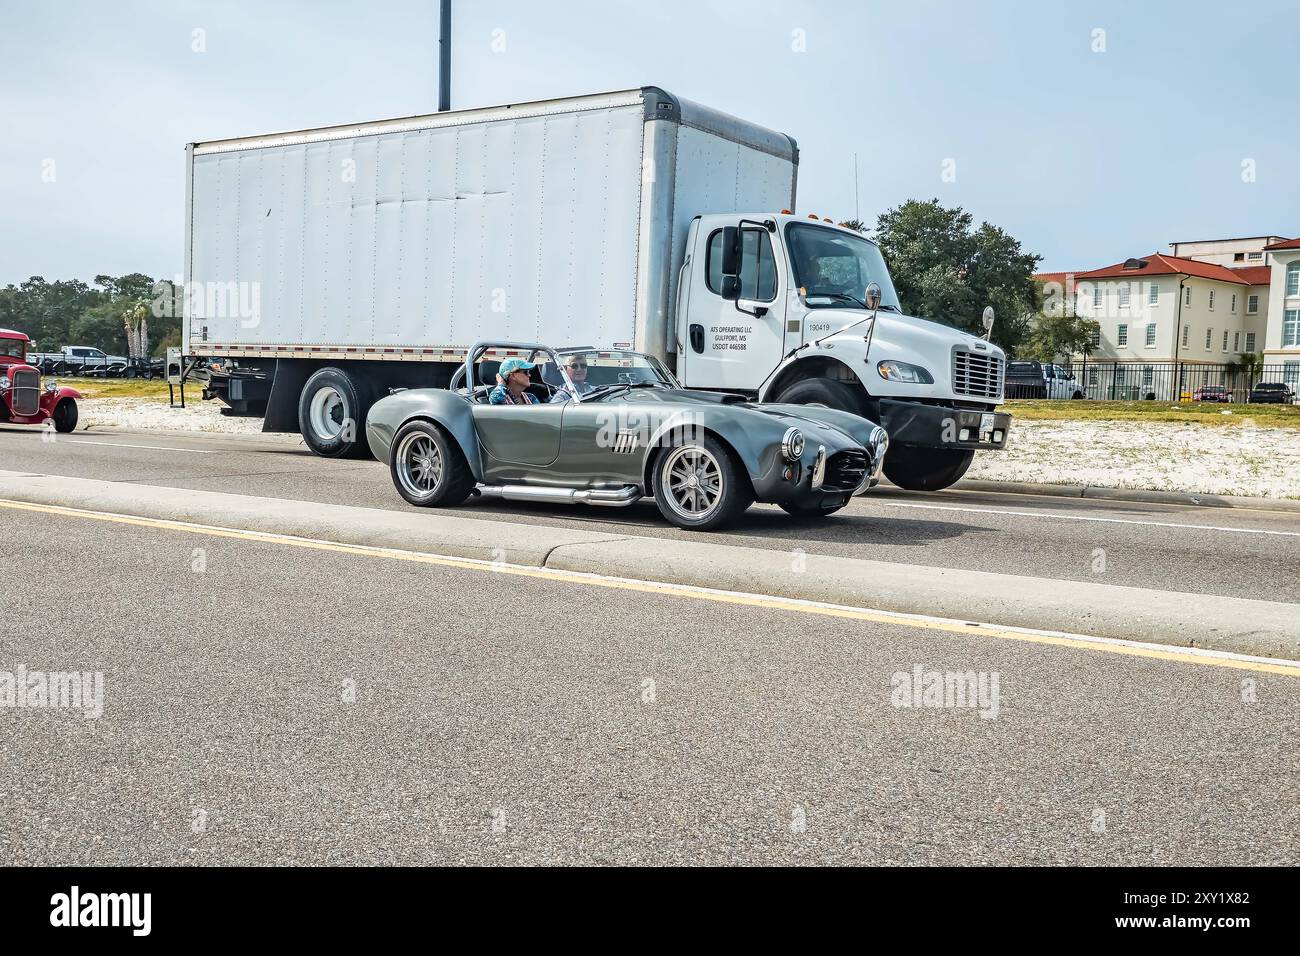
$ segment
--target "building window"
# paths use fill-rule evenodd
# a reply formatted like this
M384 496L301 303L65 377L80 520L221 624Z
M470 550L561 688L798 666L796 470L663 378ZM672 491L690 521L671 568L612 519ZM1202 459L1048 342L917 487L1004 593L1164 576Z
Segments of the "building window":
M1233 257L1234 262L1240 262L1245 261L1245 253L1235 253Z
M1127 367L1124 365L1117 365L1114 371L1114 385L1120 387L1126 385L1127 373Z
M1285 293L1288 297L1300 295L1300 261L1290 263L1287 267Z
M1093 294L1093 306L1094 312L1100 311L1102 309L1103 301L1103 290L1100 284L1099 284L1094 287Z
M1213 335L1213 328L1207 328L1204 348L1209 351L1212 347Z
M1142 368L1142 387L1145 389L1151 388L1153 384L1154 371L1152 366L1147 365Z
M1255 342L1256 334L1253 332L1246 332L1246 347L1245 349L1246 353L1254 353L1255 349Z
M1190 326L1184 326L1182 330L1181 346L1185 349L1189 344L1189 340Z
M1101 344L1101 334L1099 329L1090 332L1089 343L1092 348L1099 348Z
M1240 344L1241 332L1235 332L1233 338L1233 352L1240 352Z
M1247 307L1247 314L1257 314L1259 306L1259 294L1252 294L1248 296Z
M1119 347L1123 347L1127 346L1128 336L1128 324L1119 324L1117 332L1117 344Z
M1145 347L1156 347L1157 329L1155 322L1151 322L1146 326L1145 333Z
M1300 346L1300 309L1289 309L1284 312L1281 347L1293 347Z
M1222 351L1226 352L1228 351L1229 337L1229 330L1225 329L1223 335L1222 347Z
M1160 288L1158 283L1152 283L1149 288L1149 297L1148 301L1150 306L1157 306L1159 303Z
M1126 309L1130 307L1130 285L1127 281L1119 284L1119 308Z
M1231 307L1230 311L1235 314L1237 310L1237 294L1233 294L1231 298Z
M1290 361L1283 364L1283 383L1294 391L1300 386L1300 362Z
M1091 387L1096 387L1099 383L1099 373L1097 368L1094 366L1088 369L1087 385Z
M1248 255L1248 259L1251 261L1257 261L1262 260L1263 256L1263 252L1250 252Z
M1190 306L1192 301L1192 291L1190 286L1185 289L1185 297L1184 302L1185 306Z
M1215 307L1215 299L1216 291L1212 289L1209 292L1208 308L1213 311Z

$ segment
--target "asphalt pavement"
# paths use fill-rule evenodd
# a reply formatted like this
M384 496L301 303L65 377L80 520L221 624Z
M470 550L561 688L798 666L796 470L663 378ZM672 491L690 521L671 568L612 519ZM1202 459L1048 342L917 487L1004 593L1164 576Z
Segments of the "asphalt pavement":
M34 572L0 590L0 669L102 671L102 716L54 708L0 709L0 863L969 863L1297 864L1300 682L1295 676L941 630L916 622L874 621L567 580L543 571L509 573L74 516L6 510L7 559ZM297 461L271 452L260 474L291 471L302 489L327 489L314 475L348 476L351 488L372 487L375 465ZM930 674L969 673L984 691L968 700L929 694ZM120 468L113 448L94 467ZM957 512L934 520L963 524L972 517ZM915 670L927 693L910 698Z

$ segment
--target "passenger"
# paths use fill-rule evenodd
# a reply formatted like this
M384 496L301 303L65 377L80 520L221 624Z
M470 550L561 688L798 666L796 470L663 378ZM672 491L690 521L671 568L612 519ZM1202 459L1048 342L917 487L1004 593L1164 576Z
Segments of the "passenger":
M531 382L529 371L535 367L535 363L517 359L508 359L501 364L497 375L498 385L489 393L489 403L495 405L531 405L540 404L539 399L527 390Z
M586 355L571 355L566 358L565 366L572 384L572 388L567 384L559 389L552 397L550 401L556 403L568 401L576 395L583 395L594 391L594 387L587 382L587 374L588 364Z

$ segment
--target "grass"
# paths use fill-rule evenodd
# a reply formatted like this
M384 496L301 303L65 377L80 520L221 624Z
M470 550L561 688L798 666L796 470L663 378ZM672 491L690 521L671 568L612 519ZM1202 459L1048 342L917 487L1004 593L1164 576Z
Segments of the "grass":
M1111 402L1084 400L1009 400L1000 408L1023 420L1127 421L1192 423L1219 426L1240 425L1248 420L1261 427L1279 427L1300 430L1300 406L1147 401Z
M137 398L164 401L168 400L168 388L165 380L121 379L90 377L55 376L50 376L60 385L66 385L77 390L86 398ZM192 391L196 398L202 387L201 383L191 382L187 384L187 399Z

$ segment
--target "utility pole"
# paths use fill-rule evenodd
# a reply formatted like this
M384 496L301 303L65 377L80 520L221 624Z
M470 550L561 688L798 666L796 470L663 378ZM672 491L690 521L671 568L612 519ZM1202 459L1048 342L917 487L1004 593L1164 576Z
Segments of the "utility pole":
M438 111L450 111L451 45L451 0L440 0L439 55L439 100Z
M858 155L855 151L854 156L854 179L855 207L854 218L856 222L861 223L859 206L858 163Z

